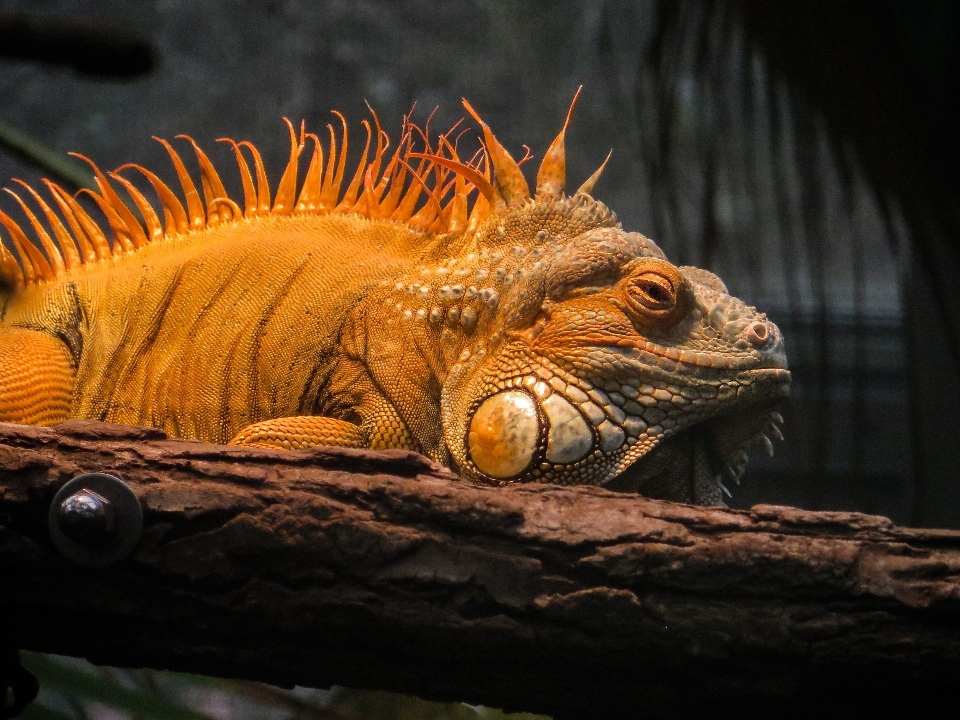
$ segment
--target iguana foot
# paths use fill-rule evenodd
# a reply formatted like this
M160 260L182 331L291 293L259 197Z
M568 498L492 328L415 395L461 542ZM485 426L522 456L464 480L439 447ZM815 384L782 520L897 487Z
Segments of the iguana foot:
M346 421L320 416L290 416L263 421L249 425L242 429L228 444L240 446L294 450L301 450L321 446L333 446L359 448L369 447L367 435L359 426Z

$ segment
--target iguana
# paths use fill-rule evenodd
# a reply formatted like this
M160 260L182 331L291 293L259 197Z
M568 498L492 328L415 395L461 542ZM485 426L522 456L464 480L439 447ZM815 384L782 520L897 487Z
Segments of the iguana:
M200 193L176 150L163 139L183 191L183 200L147 168L128 164L107 175L91 161L98 189L73 196L46 179L47 199L24 182L18 192L8 189L26 216L23 226L0 211L11 249L0 247L0 420L45 426L78 417L161 428L170 435L219 443L293 449L322 445L416 449L475 481L595 484L676 500L720 505L724 478L740 478L748 444L779 434L776 404L788 393L789 378L781 333L765 316L729 294L715 274L670 263L653 241L622 229L613 212L590 195L605 163L571 195L564 195L566 122L540 163L533 197L519 164L465 100L483 135L481 150L469 161L461 161L452 131L435 138L405 118L401 139L393 153L374 113L360 164L343 190L348 142L346 121L339 142L331 124L327 143L289 123L290 159L273 194L255 146L226 139L239 165L243 207L229 197L211 161L189 136L202 178ZM98 205L106 222L97 222L78 200ZM160 200L156 205L143 195L149 184ZM299 162L312 146L305 174Z

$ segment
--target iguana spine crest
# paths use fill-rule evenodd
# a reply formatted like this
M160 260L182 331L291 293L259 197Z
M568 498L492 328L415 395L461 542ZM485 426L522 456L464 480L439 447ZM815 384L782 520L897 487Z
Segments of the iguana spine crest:
M127 164L106 175L90 158L71 152L92 167L99 192L83 188L74 197L56 183L43 179L56 210L31 185L15 179L31 196L52 230L52 236L20 194L5 187L21 207L43 252L16 220L0 210L0 223L8 230L16 256L0 243L0 280L16 289L55 280L72 269L138 250L148 243L255 216L301 214L354 214L375 219L390 219L429 234L461 235L475 229L491 212L530 201L529 188L517 164L465 99L466 110L482 125L484 144L469 162L459 160L456 139L449 139L459 122L431 143L428 121L422 129L405 116L400 142L388 161L389 138L371 107L374 127L366 120L361 121L367 135L362 157L347 188L342 192L348 146L348 127L344 116L335 111L343 126L339 150L333 124L327 124L329 135L325 157L323 141L301 125L299 137L290 121L284 117L290 136L290 156L271 203L271 190L259 151L251 142L220 138L233 148L243 189L243 208L230 198L214 165L191 136L177 135L191 144L200 168L202 198L179 153L164 139L156 138L170 155L185 201L154 173L138 164ZM537 196L561 197L564 179L564 135L570 117L545 156L538 173ZM159 211L130 180L118 173L135 169L148 180L159 198ZM76 200L81 194L90 198L102 210L112 237ZM310 139L314 148L304 180L298 189L299 160ZM123 188L143 219L138 219L110 181ZM588 193L604 166L577 191ZM419 135L424 152L413 152L413 134ZM372 159L368 160L374 133L377 140ZM253 159L253 174L243 151ZM469 199L475 190L480 191L470 207ZM491 183L491 165L496 179Z

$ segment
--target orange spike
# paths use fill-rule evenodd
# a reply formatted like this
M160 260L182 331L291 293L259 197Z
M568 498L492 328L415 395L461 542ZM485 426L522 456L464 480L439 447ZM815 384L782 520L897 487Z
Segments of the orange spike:
M127 191L143 217L146 224L148 236L151 241L163 237L163 228L157 215L152 206L139 190L129 181L116 173L109 173L110 177L121 184Z
M434 232L432 229L437 221L442 215L442 207L440 207L435 195L431 194L430 199L431 201L425 205L410 219L409 223L428 232Z
M165 215L165 235L170 236L189 232L189 219L180 201L169 187L153 173L140 165L129 164L118 167L118 172L129 168L137 170L148 179L160 199Z
M335 167L337 158L335 133L331 124L327 124L330 140L327 164L321 188L319 207L324 210L328 210L335 206L339 191L339 186L335 184Z
M45 185L61 211L69 226L72 235L77 241L84 263L94 262L101 257L97 248L92 242L76 218L68 201L73 199L59 186L45 178L41 180ZM110 255L109 246L107 246L104 258Z
M239 218L243 217L243 214L236 202L227 197L218 197L213 200L212 206L216 207L220 205L225 205L229 210L231 214L231 217Z
M375 188L373 182L373 173L374 169L372 165L367 167L364 177L363 192L354 207L354 212L365 215L371 218L376 218L380 217L378 199L375 193Z
M435 107L429 115L422 129L414 123L410 123L412 127L419 132L424 143L425 152L432 153L431 145L429 139L429 127L432 120L439 108Z
M65 270L65 264L63 258L59 249L34 214L22 199L13 191L4 187L5 192L13 196L30 222L43 248L52 267L54 275L61 275Z
M304 144L298 144L296 134L291 122L286 118L282 118L289 130L291 147L289 160L279 183L272 211L273 214L287 215L294 211L296 199L296 190L298 175L298 159Z
M175 168L179 180L185 195L191 230L197 230L202 229L207 225L203 207L195 186L179 155L166 140L155 137L153 138L161 143L167 151Z
M134 245L131 239L127 228L122 220L114 210L108 200L94 192L86 188L82 188L78 193L87 195L94 200L106 217L109 225L113 234L113 252L115 256L121 252L130 252L134 249Z
M427 203L408 219L408 222L415 225L419 225L425 228L442 212L442 208L435 194L435 191L430 189L419 172L413 172L413 179L427 194ZM431 163L423 174L426 175L436 167Z
M86 235L94 249L97 259L105 259L112 256L112 251L108 240L99 226L76 200L60 187L53 183L46 184L54 195L64 202L69 210L64 213L76 236ZM78 224L76 228L70 219L72 216Z
M66 269L71 269L82 264L81 258L75 241L54 211L30 185L18 179L12 180L19 184L27 190L41 209L53 231L61 251Z
M448 232L455 235L461 234L466 230L467 220L467 192L464 177L458 174L456 177L456 187L454 196L449 204L450 212L450 216L448 224Z
M408 221L412 216L422 190L427 187L420 177L420 173L429 174L430 165L422 158L417 170L413 170L402 158L400 162L412 175L413 179L402 198L398 206L391 215L392 219L402 222Z
M481 195L475 202L467 223L466 233L471 233L475 231L482 221L490 215L491 208L487 198Z
M386 134L382 131L378 117L369 103L365 103L373 118L374 122L377 139L377 147L374 158L370 165L373 167L372 177L376 178L378 175L383 155L389 147L389 139Z
M471 212L468 222L467 232L474 232L481 222L489 216L492 211L492 206L487 197L481 193L477 199ZM478 159L476 168L479 170L481 160L483 164L482 176L489 181L489 176L490 172L488 158L485 148L481 147L480 152L482 157Z
M363 153L354 176L341 201L334 210L334 212L350 212L356 203L356 199L366 170L367 162L372 136L371 128L369 122L363 119L362 123L367 133L367 138ZM346 145L344 145L343 157L346 153Z
M455 145L450 143L447 137L449 132L440 136L439 139L438 155L443 157L442 153L445 149L450 155L451 159L460 162Z
M455 190L455 186L460 177L455 174L453 179L442 187L437 198L442 210L439 216L430 227L430 232L438 234L449 232L449 226L452 213L455 196L448 201L444 200L449 190ZM435 193L438 189L435 187Z
M397 157L402 149L405 136L401 136L400 142L390 159L381 176L377 186L378 197L381 197L387 186L390 177L395 169ZM385 132L383 132L383 153L384 156L390 145L389 138Z
M23 268L26 284L31 284L38 280L53 280L55 276L53 270L45 257L25 235L17 223L0 210L0 223L7 227L16 248L23 262Z
M345 170L348 147L348 129L346 121L343 115L336 111L333 112L340 118L343 130L341 149L336 172L330 188L329 206L332 210L337 206ZM328 125L331 134L331 144L334 140L334 134L331 126ZM331 146L331 160L332 162L334 149L332 143Z
M396 209L402 196L403 184L406 177L406 169L396 163L392 168L389 180L389 192L385 195L380 203L378 211L380 217L389 218Z
M454 160L434 155L430 155L418 153L409 153L408 157L421 158L426 159L443 166L449 169L458 175L463 177L476 187L480 193L491 205L495 204L497 197L496 191L492 185L478 172L469 166Z
M322 187L323 153L322 145L317 135L309 133L305 136L314 141L314 150L296 206L296 211L313 211L319 206Z
M466 183L463 176L455 173L454 182L454 195L445 207L444 217L447 233L462 234L465 229L467 218L467 196ZM455 143L451 144L446 138L452 130L440 137L440 141L450 154L453 161L460 162Z
M537 175L536 197L558 198L562 196L565 184L565 133L571 120L573 111L582 89L582 85L577 89L570 106L563 127L550 146L544 156Z
M12 254L5 247L0 238L0 280L12 285L18 290L24 288L24 277L23 270Z
M455 189L456 181L458 177L455 173L454 178L445 184L439 194L439 199L442 203L444 198L450 191Z
M453 144L454 148L457 148L459 144L459 140L467 133L470 132L470 128L466 127L460 131L457 136L454 140ZM463 119L461 118L454 127L459 124Z
M380 208L382 217L390 217L397 208L403 193L404 185L406 178L406 165L400 162L401 152L405 143L407 145L404 154L409 155L410 135L406 134L406 140L401 140L388 167L390 189ZM386 178L388 174L385 170L384 177Z
M600 166L578 189L575 194L580 194L591 195L594 186L600 177L608 162L612 154L612 149L608 153L608 154Z
M234 151L240 174L244 196L245 210L245 217L251 217L257 214L257 197L249 167L239 148L238 144L230 138L220 138L217 142L223 142L230 143Z
M258 150L253 144L247 141L242 141L237 144L241 147L245 147L250 151L254 161L255 170L257 182L258 214L269 214L271 207L271 200L269 183L266 175L265 168Z
M429 139L427 133L430 119L428 117L427 125L427 129L421 128L415 123L411 122L409 124L411 131L415 131L420 137L424 144L425 152L431 152Z
M425 232L429 232L432 224L438 216L438 214L432 204L428 204L420 208L406 223L412 227L417 228Z
M14 262L20 272L22 283L19 287L34 285L37 281L37 275L30 259L25 252L21 250L17 240L12 238L13 245L17 250L17 254L21 263ZM14 284L16 285L16 276L14 273Z
M481 146L474 154L470 161L465 164L469 167L476 169L478 169L481 158L485 157L483 154L483 149Z
M444 133L439 136L438 141L438 153L440 148L440 147L444 145L452 147L448 140L448 136L452 135L463 122L463 118L460 118ZM465 128L457 137L456 141L458 141L460 136L469 129Z
M483 156L482 160L483 164L483 175L486 180L490 181L491 177L491 165L487 151L485 146L481 145L481 151Z
M86 157L77 153L69 154L80 159L89 164L95 173L96 182L102 193L102 198L112 209L123 227L123 233L128 237L134 248L144 247L148 242L139 221L111 187L107 178L93 161Z
M479 116L467 100L463 98L462 102L465 108L480 125L484 135L485 144L488 150L494 171L495 186L500 197L508 207L522 206L530 197L529 187L519 166L510 154L496 139L489 127Z
M184 139L190 142L193 148L201 170L201 184L207 209L208 223L215 224L220 221L228 221L234 218L227 209L223 209L216 213L211 212L211 208L215 199L227 196L227 193L215 168L207 156L200 148L193 138L187 135L177 135L176 139Z
M438 216L426 229L427 232L431 234L437 235L446 233L447 226L445 216Z

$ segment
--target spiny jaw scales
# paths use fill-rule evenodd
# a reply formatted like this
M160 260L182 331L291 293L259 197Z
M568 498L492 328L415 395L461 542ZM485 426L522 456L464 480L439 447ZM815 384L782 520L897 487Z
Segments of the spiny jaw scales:
M615 390L600 390L555 366L542 363L534 366L533 373L511 377L477 403L470 417L466 441L470 461L486 476L498 481L534 481L567 484L599 484L656 497L719 505L730 481L738 482L746 467L748 449L757 444L773 454L772 438L783 439L779 426L784 421L764 395L754 406L749 400L734 402L739 388L709 386L677 388L658 381L655 386L632 379ZM696 400L708 401L725 397L724 412L703 415L690 411ZM785 381L786 370L766 370L771 385Z

